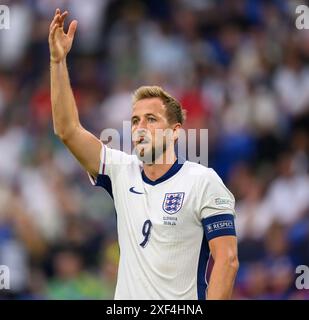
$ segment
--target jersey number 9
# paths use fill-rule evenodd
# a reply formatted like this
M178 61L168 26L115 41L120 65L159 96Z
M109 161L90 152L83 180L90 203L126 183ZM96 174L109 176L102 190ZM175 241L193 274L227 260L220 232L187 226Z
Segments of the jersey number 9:
M145 248L149 240L152 226L152 222L150 220L146 220L143 225L142 232L142 233L144 237L144 239L140 244L141 247Z

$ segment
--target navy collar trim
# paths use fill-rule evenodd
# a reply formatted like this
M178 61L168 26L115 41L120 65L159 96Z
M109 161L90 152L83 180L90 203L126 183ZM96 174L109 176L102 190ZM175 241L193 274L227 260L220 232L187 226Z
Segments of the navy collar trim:
M163 182L167 180L173 176L182 168L183 164L184 163L178 163L178 160L176 160L174 164L172 166L164 175L157 179L153 181L154 180L150 180L145 174L143 169L142 174L142 178L144 182L153 186Z

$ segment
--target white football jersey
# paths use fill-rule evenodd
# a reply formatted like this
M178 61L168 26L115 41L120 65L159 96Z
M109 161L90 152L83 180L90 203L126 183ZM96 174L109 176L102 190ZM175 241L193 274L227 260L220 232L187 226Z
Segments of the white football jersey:
M234 219L234 198L214 170L192 162L186 161L182 164L176 163L160 178L155 181L149 180L144 174L142 164L136 155L129 155L123 152L109 148L104 145L101 152L101 161L99 174L96 179L91 178L92 184L106 188L113 198L117 215L118 238L120 250L120 257L115 299L134 299L138 300L149 299L171 300L186 299L205 299L207 285L206 272L208 261L210 254L208 241L215 237L225 235L235 235Z

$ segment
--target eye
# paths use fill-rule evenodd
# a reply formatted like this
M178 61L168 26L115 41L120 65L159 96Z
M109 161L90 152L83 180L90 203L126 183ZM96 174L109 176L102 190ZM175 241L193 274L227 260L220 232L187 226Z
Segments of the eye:
M135 118L131 121L132 125L136 125L138 123L138 119Z
M152 117L148 117L148 122L152 123L157 121L156 120L156 119Z

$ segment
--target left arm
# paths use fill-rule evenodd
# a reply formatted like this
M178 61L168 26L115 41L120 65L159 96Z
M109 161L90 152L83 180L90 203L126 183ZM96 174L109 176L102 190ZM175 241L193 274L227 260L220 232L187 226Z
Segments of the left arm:
M234 236L220 236L222 237L217 237L210 240L209 243L211 254L214 260L214 264L210 278L207 296L207 300L212 300L231 299L234 283L239 266L237 250L237 238Z

